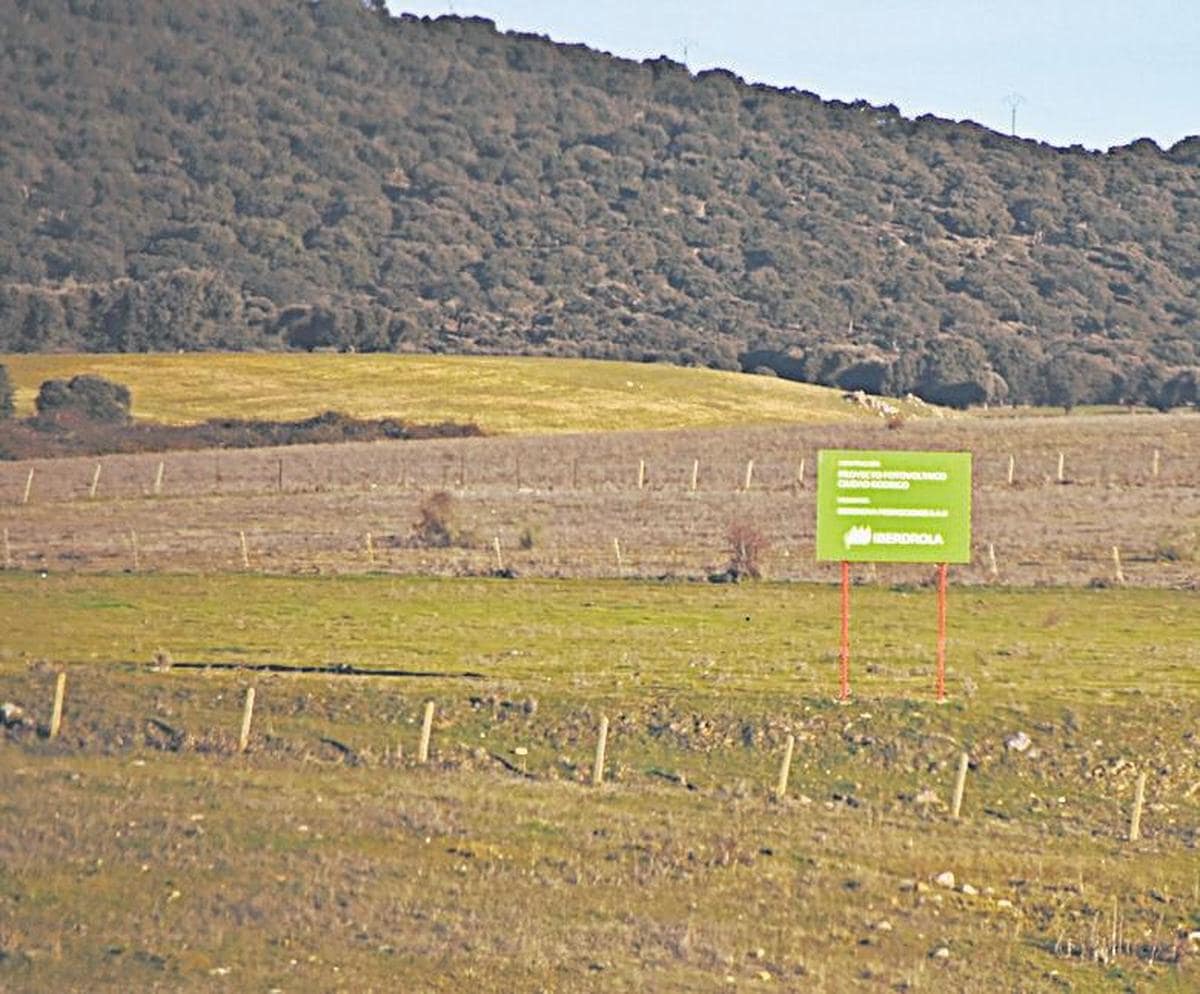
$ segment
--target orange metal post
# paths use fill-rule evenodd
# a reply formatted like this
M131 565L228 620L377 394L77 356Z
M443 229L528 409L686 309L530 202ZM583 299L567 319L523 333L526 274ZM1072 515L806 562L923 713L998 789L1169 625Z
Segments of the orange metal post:
M948 566L944 562L938 565L938 606L937 639L936 686L936 698L939 703L945 700L945 662L947 622L947 584Z
M850 695L850 651L849 628L850 606L850 565L848 561L841 561L841 635L840 660L840 683L839 700L848 702Z

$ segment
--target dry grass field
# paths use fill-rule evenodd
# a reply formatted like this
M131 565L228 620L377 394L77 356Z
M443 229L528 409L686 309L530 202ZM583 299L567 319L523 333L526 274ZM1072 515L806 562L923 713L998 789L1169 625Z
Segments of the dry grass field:
M111 571L136 568L144 571L199 571L244 569L240 534L245 533L250 568L259 572L480 574L496 567L495 540L500 542L502 564L523 576L701 577L724 566L729 525L746 521L769 540L765 572L775 579L829 579L831 567L813 562L814 457L821 447L957 448L975 453L975 562L954 570L955 582L1023 585L1115 581L1114 545L1126 583L1142 586L1194 585L1200 572L1200 418L1182 414L908 421L898 432L872 423L514 437L127 456L0 464L0 527L7 529L10 563L24 569ZM439 490L449 492L464 547L423 549L410 542L420 506ZM859 580L885 582L918 582L926 573L903 567L860 569ZM160 461L163 465L161 493L154 492ZM1058 482L1058 453L1063 455L1064 481ZM750 459L752 485L744 487Z
M1182 994L1200 989L1200 419L1194 414L1067 417L910 419L894 431L871 419L594 433L507 434L490 438L0 463L0 991L550 991L1042 992ZM813 562L813 468L820 447L961 449L975 453L975 562L951 570L948 702L932 701L933 599L926 567L855 567L852 703L836 705L838 595L833 566ZM697 583L728 561L727 530L737 522L766 538L765 582ZM457 546L430 549L412 540L421 508L445 492ZM57 674L67 677L62 733L48 736ZM600 787L592 784L600 718L612 728ZM426 701L436 705L429 762L416 756ZM245 752L238 743L244 695L253 686L257 703ZM950 811L960 755L969 759L961 818ZM796 745L787 791L774 796L788 735ZM1146 778L1139 840L1128 839L1138 781Z
M131 388L134 417L175 424L225 417L276 420L304 418L332 409L359 418L398 417L409 421L475 423L492 435L867 420L866 413L842 402L838 391L772 378L663 365L564 359L407 355L237 354L105 355L0 355L14 382L18 415L32 414L38 386L45 380L89 373L113 379ZM922 404L897 403L910 417L927 413Z

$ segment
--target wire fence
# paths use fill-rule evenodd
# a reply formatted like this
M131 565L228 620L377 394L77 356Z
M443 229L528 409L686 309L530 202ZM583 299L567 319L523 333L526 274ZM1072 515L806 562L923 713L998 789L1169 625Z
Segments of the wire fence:
M829 580L830 568L813 560L816 447L799 448L787 434L759 439L756 448L666 433L595 439L478 439L131 455L0 464L0 567L9 569L320 573L364 572L607 577L707 577L728 565L728 531L734 522L752 523L768 538L763 572L781 580ZM1195 539L1187 525L1200 519L1200 465L1186 445L1101 448L1087 437L1075 445L977 453L974 461L975 541L972 564L953 569L954 582L1027 584L1082 583L1172 586L1197 582ZM450 548L431 548L413 535L413 523L430 494L450 493L460 521ZM921 582L927 572L917 567L867 567L854 571L858 582Z

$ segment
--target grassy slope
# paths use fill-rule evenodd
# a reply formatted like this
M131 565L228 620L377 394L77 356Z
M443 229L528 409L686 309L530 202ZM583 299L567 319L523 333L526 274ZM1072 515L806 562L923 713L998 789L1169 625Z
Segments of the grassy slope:
M1160 943L1200 921L1194 854L1200 763L1189 718L1199 701L1200 619L1192 592L952 590L949 705L930 704L933 597L929 590L855 589L855 705L835 707L836 589L772 584L726 587L653 583L157 576L39 577L0 576L0 603L10 605L0 663L5 695L44 715L55 667L72 674L63 741L0 743L5 779L0 869L0 987L23 990L89 989L381 989L387 985L426 990L697 991L776 983L789 991L1191 991L1194 964L1160 965L1132 947L1108 964L1083 956L1118 926L1132 943ZM180 660L337 661L485 674L483 679L356 680L143 669L158 645ZM423 700L439 702L431 770L383 760L397 742L411 755ZM1120 842L1136 769L1152 773L1145 842ZM584 788L599 713L613 717L609 788ZM243 687L257 684L260 708L250 756L230 755ZM962 825L944 815L956 755L965 746L975 761ZM787 731L800 740L788 804L765 801ZM149 716L189 733L181 752L156 751ZM948 868L980 893L910 889ZM1019 729L1035 741L1028 754L1008 753L1002 740ZM354 748L364 762L348 768L322 735ZM528 765L533 781L507 774L487 753ZM654 771L683 775L700 789L687 792ZM927 787L942 800L924 808L911 799Z
M398 416L421 422L441 421L476 422L491 434L694 427L847 420L867 415L842 401L838 391L766 377L660 365L566 359L322 354L186 354L174 355L0 355L16 384L18 413L31 413L38 386L46 379L89 373L106 376L132 388L135 417L182 424L216 417L299 418L333 408L358 417Z

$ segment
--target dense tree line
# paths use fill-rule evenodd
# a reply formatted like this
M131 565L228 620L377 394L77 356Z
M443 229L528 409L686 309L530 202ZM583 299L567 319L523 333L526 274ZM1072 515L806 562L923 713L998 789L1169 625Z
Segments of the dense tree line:
M15 411L15 392L6 366L0 364L0 419L12 417Z
M696 74L665 58L638 63L528 35L502 35L483 19L389 17L382 4L345 0L219 0L196 6L137 0L10 0L0 17L0 351L294 348L542 354L642 359L762 370L818 382L959 404L983 401L1196 403L1200 339L1200 137L1163 151L1146 139L1102 154L1012 139L968 122L903 118L894 108L823 101L811 93L749 85L723 70Z

